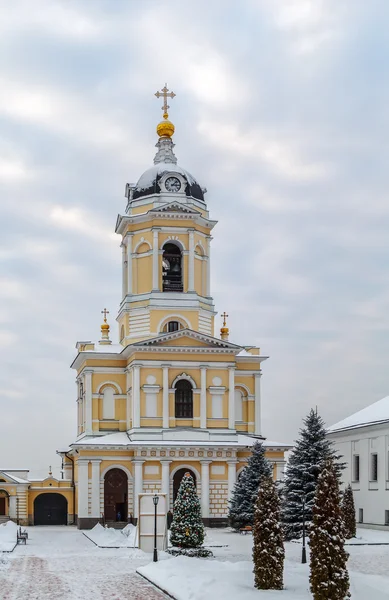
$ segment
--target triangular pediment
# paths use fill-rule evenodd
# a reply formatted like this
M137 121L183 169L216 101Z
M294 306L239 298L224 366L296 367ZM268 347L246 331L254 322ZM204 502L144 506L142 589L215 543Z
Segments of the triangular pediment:
M155 213L159 214L168 213L179 213L191 215L200 215L200 212L189 207L176 201L166 204L156 208L154 208L149 211L149 214L153 214Z
M150 347L159 347L163 348L176 347L186 348L190 347L194 349L199 348L233 352L238 353L241 349L241 347L224 340L212 337L190 329L182 329L182 330L170 333L166 333L154 338L135 343L133 346Z
M17 480L7 473L3 471L0 471L0 488L2 483L7 483L14 484L18 483Z

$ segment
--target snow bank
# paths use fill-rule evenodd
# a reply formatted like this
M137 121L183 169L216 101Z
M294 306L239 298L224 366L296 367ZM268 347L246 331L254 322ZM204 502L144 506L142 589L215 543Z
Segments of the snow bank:
M17 533L18 527L13 521L9 521L0 525L0 551L7 552L12 552L14 548L17 543Z
M105 548L118 548L116 547L134 548L136 540L136 527L129 523L123 530L119 530L111 528L104 528L101 524L97 524L94 528L84 534L98 546Z

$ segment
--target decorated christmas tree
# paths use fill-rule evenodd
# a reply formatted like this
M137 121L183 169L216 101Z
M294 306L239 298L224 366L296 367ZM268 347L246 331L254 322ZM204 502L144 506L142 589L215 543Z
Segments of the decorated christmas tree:
M253 524L254 518L254 507L260 482L263 477L269 477L271 474L271 465L265 457L265 449L262 443L256 441L252 449L252 453L248 460L248 464L239 476L234 488L229 508L229 521L231 526L237 529Z
M344 548L344 527L342 515L339 486L335 467L332 460L328 459L318 479L313 508L312 510L313 516L310 532L310 587L314 600L344 600L350 597L349 590L349 578L347 568L348 555Z
M259 589L268 590L272 589L277 590L283 589L283 569L285 553L284 551L282 527L280 521L280 502L275 483L269 475L261 479L257 496L254 513L253 546L253 554L255 587Z
M298 539L302 535L303 512L303 497L305 501L305 520L308 527L312 518L312 509L318 476L327 458L332 458L338 479L345 464L339 463L340 457L336 455L331 441L327 439L325 425L321 418L313 408L303 422L303 426L300 430L300 437L296 442L287 467L283 489L282 518L285 540Z
M354 501L353 495L353 491L350 483L346 488L343 495L342 504L342 512L345 531L346 540L356 536L356 517Z
M204 538L204 528L202 520L200 502L196 492L195 484L190 473L186 473L182 479L173 510L173 519L170 530L170 543L174 546L185 548L197 548L203 544Z

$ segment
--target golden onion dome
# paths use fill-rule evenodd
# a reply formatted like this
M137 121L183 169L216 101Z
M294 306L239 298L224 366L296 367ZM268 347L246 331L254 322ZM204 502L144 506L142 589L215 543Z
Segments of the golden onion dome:
M173 136L175 129L175 128L172 122L166 119L166 120L161 121L157 126L156 130L159 137L167 137L169 138Z
M101 325L101 329L104 330L109 330L110 328L109 324L108 323L104 323Z

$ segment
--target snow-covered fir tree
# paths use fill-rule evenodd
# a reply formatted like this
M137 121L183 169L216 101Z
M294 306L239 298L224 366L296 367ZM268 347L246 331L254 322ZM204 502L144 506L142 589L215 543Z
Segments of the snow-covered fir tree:
M172 545L184 548L196 548L202 545L204 540L204 526L202 521L200 501L197 495L193 478L188 471L182 479L176 499L174 503L173 514L173 518L170 530L170 541Z
M339 485L335 466L332 459L328 459L325 464L318 479L314 503L312 511L313 515L312 524L310 530L310 587L314 600L344 600L350 597L349 590L349 578L347 568L348 555L344 548L345 539Z
M312 509L318 476L327 458L334 458L336 474L339 478L344 465L338 461L340 457L336 455L332 442L326 438L326 432L324 422L313 408L303 422L303 426L300 430L300 437L296 442L291 454L286 471L282 497L282 519L285 539L289 540L299 538L302 533L303 511L303 497L305 497L305 520L308 528L312 517Z
M271 475L271 467L269 462L265 457L265 449L262 443L256 441L252 448L252 453L248 460L247 465L240 475L235 485L229 507L229 521L231 526L237 529L253 524L254 516L254 505L256 500L259 484L263 477L267 477Z
M349 484L346 488L343 495L342 502L342 513L345 530L345 534L346 540L356 536L356 516L353 492L351 485Z
M254 584L256 588L266 590L272 589L277 590L283 589L283 570L285 553L284 551L282 527L280 521L280 502L275 483L269 475L261 479L256 500L254 514L253 542Z

